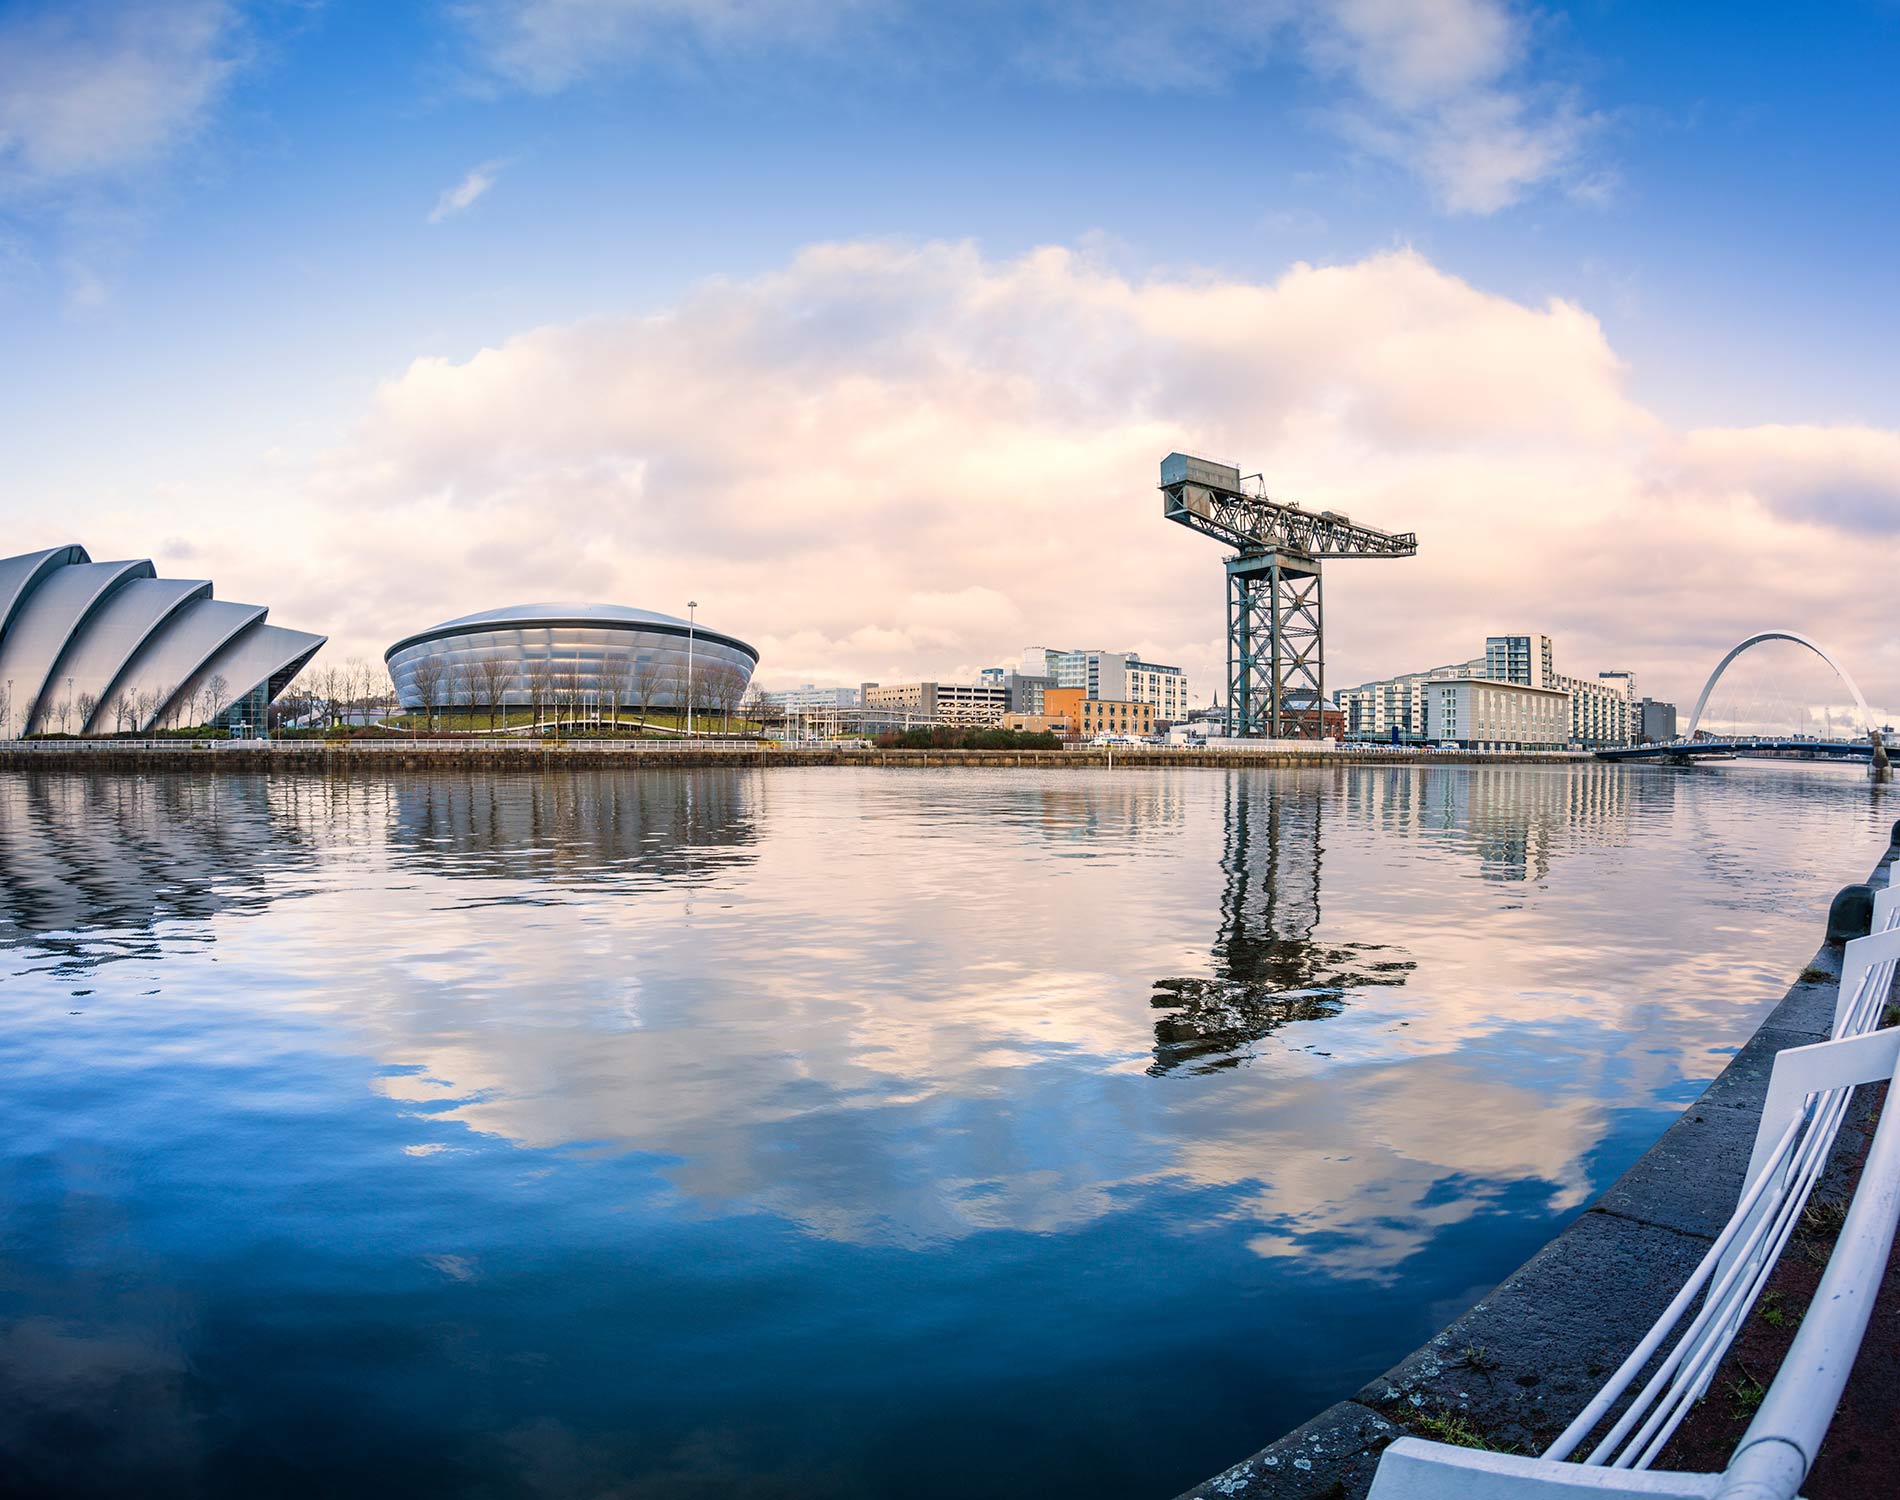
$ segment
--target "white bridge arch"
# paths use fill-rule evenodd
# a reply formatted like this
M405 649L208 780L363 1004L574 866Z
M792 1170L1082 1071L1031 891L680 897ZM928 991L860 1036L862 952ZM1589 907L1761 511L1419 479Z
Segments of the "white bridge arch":
M1693 739L1711 694L1725 670L1743 652L1766 641L1783 640L1802 646L1819 657L1829 666L1852 695L1861 717L1863 733L1873 732L1872 716L1861 691L1843 665L1836 660L1828 650L1808 637L1792 631L1768 630L1748 636L1725 655L1710 676L1697 701L1685 738Z

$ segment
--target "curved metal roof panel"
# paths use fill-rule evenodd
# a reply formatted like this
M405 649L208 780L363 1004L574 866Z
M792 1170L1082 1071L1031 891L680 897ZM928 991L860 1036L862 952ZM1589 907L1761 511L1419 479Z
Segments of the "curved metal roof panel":
M117 589L135 579L155 576L150 560L99 563L70 563L52 568L33 586L18 606L0 643L0 680L10 683L15 715L39 717L41 697L55 694L51 673L73 635L86 627L93 612Z
M154 578L129 581L110 595L66 646L50 675L55 683L70 677L73 703L90 694L99 708L86 722L103 717L109 722L114 717L104 711L117 691L135 692L149 686L141 683L119 683L121 673L136 652L173 614L194 598L209 598L212 584L203 580L164 580ZM42 732L49 728L51 704L42 704L27 725L28 732Z
M25 595L37 581L53 568L90 561L84 547L69 544L0 560L0 635L4 632Z
M162 700L141 729L163 718L173 705L182 701L183 688L203 664L241 632L266 618L266 607L211 599L200 599L187 604L172 617L165 628L146 641L118 675L122 688L150 689ZM95 733L114 727L103 703L86 728Z
M202 692L215 676L226 679L219 714L240 703L248 695L267 687L274 696L326 641L327 637L271 625L255 624L227 640L179 688L171 702L187 696L194 688ZM148 727L154 720L147 720L140 728Z
M561 626L648 627L661 634L685 635L692 631L709 640L722 642L746 653L756 663L760 655L755 648L733 636L701 623L657 612L612 604L547 602L504 607L458 617L400 639L384 651L385 662L404 649L433 640L490 629L513 630Z
M624 606L598 603L551 602L524 604L479 612L443 622L430 630L458 629L494 623L516 627L539 620L576 620L635 623L665 623L685 627L689 623L685 618Z

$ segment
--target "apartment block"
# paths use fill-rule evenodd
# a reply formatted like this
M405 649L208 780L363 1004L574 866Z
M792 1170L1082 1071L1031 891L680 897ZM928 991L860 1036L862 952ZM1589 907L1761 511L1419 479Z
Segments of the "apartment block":
M1570 714L1570 695L1562 689L1533 687L1487 678L1434 679L1425 685L1427 739L1434 743L1449 743L1465 749L1488 750L1558 749L1567 742Z

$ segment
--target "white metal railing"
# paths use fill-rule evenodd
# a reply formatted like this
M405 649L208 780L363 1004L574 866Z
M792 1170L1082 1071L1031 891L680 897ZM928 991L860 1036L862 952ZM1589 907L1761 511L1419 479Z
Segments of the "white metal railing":
M313 738L284 739L112 739L0 740L0 750L53 756L132 751L188 754L239 751L293 752L336 748L350 753L403 752L417 749L465 751L479 753L514 751L523 747L572 748L634 754L657 753L685 748L737 753L754 752L772 745L758 740L724 740L696 735L690 738L624 739L549 736L525 741L482 738L444 740L400 737L329 740Z
M1655 1472L1649 1468L1705 1391L1774 1268L1826 1163L1856 1085L1900 1079L1900 1027L1881 1027L1900 954L1900 895L1890 866L1887 886L1874 894L1872 932L1846 944L1830 1040L1777 1054L1741 1196L1728 1223L1653 1327L1576 1419L1535 1459L1402 1438L1385 1451L1371 1490L1371 1500L1537 1500L1547 1496L1624 1495L1700 1496L1715 1500L1793 1500L1816 1456L1853 1365L1900 1219L1900 1106L1885 1110L1834 1251L1798 1333L1724 1473ZM1669 1351L1606 1432L1579 1462L1568 1462L1666 1345ZM1671 1337L1700 1297L1701 1306L1671 1345Z

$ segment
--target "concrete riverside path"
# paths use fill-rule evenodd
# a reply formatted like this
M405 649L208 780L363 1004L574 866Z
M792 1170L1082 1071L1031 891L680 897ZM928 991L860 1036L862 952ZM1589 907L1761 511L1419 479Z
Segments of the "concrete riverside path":
M1776 1053L1829 1037L1845 939L1866 930L1840 932L1838 913L1850 905L1845 891L1836 904L1835 926L1800 977L1707 1089L1622 1176L1559 1235L1446 1329L1362 1389L1189 1492L1181 1500L1352 1500L1367 1494L1384 1448L1402 1435L1429 1436L1447 1418L1484 1445L1535 1456L1574 1418L1650 1328L1725 1225L1741 1190ZM1890 1262L1879 1307L1841 1407L1849 1426L1830 1435L1813 1479L1852 1469L1851 1488L1803 1490L1813 1500L1849 1495L1900 1495L1900 1471L1873 1472L1896 1456L1891 1418L1900 1406L1900 1310L1893 1305L1900 1273ZM1877 1088L1857 1089L1816 1198L1840 1197L1866 1150L1879 1108ZM1879 887L1900 855L1900 823L1868 883ZM1697 1450L1693 1461L1719 1471L1727 1457ZM1684 1437L1705 1449L1714 1439L1692 1422ZM1774 1370L1750 1368L1745 1377L1766 1385ZM1683 1450L1672 1446L1659 1467L1675 1467ZM1711 1388L1713 1402L1731 1376L1726 1367ZM1867 1462L1845 1463L1836 1449L1848 1449Z

